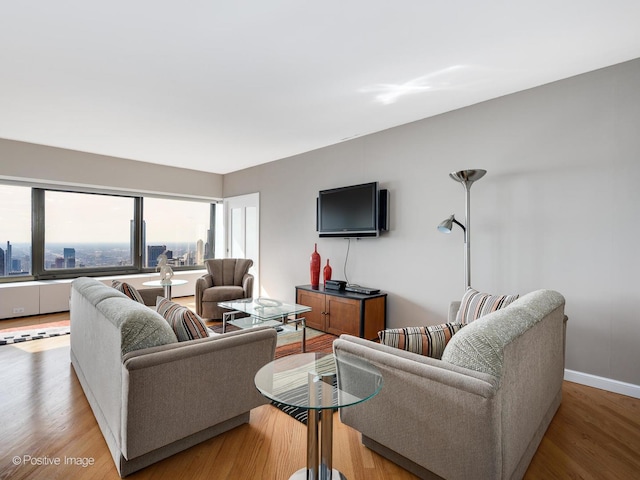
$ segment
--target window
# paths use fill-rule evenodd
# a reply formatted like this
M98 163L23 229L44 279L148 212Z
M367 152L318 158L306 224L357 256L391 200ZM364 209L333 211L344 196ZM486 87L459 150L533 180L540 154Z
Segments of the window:
M144 198L143 205L143 246L144 266L150 268L156 268L158 255L165 253L172 267L191 266L203 266L205 258L215 258L215 236L213 230L215 223L215 204L186 200L182 200L151 198Z
M114 193L71 191L0 182L0 282L11 282L19 276L38 279L73 278L82 275L105 275L155 272L158 254L166 253L174 270L198 269L204 267L204 259L223 256L222 224L223 204L207 201L145 197Z
M31 274L32 241L31 236L31 189L27 187L0 184L0 277L9 277L26 276Z
M135 198L83 193L52 191L46 190L44 200L44 270L73 269L100 269L114 267L132 267L134 263L135 227Z

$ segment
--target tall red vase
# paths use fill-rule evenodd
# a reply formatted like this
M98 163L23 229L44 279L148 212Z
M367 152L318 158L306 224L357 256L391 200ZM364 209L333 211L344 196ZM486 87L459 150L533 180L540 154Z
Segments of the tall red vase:
M310 262L310 272L311 286L316 288L319 286L320 268L321 259L319 254L317 250L317 244L315 244L314 251L311 255Z
M332 268L329 263L329 259L327 259L327 262L323 270L323 280L325 287L326 285L327 280L331 280L332 276Z

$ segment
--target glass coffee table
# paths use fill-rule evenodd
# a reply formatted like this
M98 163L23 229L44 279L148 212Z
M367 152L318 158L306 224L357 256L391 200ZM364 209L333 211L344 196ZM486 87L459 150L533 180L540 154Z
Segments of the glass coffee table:
M280 330L289 324L294 324L296 330L301 326L302 334L301 349L302 353L306 351L306 319L300 315L312 310L310 306L295 304L290 304L273 299L261 297L255 299L251 298L221 302L217 303L219 307L230 310L223 313L223 318L222 333L226 332L227 322L239 328L251 328L264 325L274 326L276 330ZM238 314L243 314L246 316L238 316ZM292 319L288 317L296 316Z
M332 451L333 415L334 409L347 407L366 401L374 396L381 390L383 383L382 375L377 368L362 358L341 352L337 357L332 354L312 353L297 354L279 358L262 367L255 375L255 385L262 395L269 399L289 406L307 409L308 413L307 430L307 466L291 475L290 480L344 480L346 476L332 467Z

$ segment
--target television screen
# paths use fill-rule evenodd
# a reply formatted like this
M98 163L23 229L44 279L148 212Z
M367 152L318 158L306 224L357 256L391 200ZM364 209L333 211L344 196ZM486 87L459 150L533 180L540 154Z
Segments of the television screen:
M352 237L378 236L378 185L376 181L364 184L319 191L317 220L318 232L321 237L331 236Z

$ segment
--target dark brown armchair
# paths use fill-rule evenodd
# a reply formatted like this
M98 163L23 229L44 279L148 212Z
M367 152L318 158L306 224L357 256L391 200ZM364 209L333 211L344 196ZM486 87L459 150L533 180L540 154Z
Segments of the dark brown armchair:
M208 273L196 280L195 297L196 313L204 319L221 320L224 309L218 307L218 302L252 297L254 276L248 273L249 268L254 264L252 259L243 259L226 258L204 260Z

